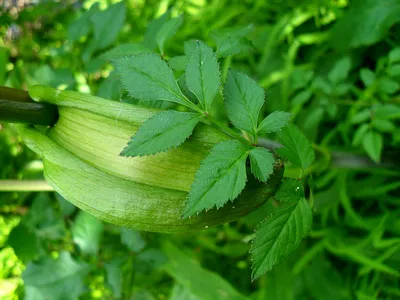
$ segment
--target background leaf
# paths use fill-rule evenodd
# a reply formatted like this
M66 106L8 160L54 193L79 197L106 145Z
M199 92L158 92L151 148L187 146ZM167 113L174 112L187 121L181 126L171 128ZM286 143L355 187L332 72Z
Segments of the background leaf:
M174 18L165 22L161 27L157 33L155 38L157 43L157 45L161 54L164 54L164 46L165 42L175 35L180 26L182 25L183 21L183 15L181 15L176 18Z
M219 68L216 56L212 49L201 41L197 41L196 46L190 56L186 68L186 80L188 89L194 94L199 101L201 105L206 112L209 112L213 100L220 86L220 75Z
M58 258L55 260L47 258L36 263L29 263L22 275L25 285L34 288L42 295L44 299L56 299L75 300L83 293L85 288L84 284L84 280L89 270L87 265L83 263L75 261L68 252L61 252Z
M248 153L248 149L241 143L235 140L229 140L218 144L212 148L210 153L202 162L200 167L195 175L195 179L189 192L188 201L183 213L183 217L188 217L197 212L210 209L214 207L220 208L227 202L236 198L244 188L247 180L246 169L246 160Z
M104 226L102 222L91 215L83 211L80 211L76 219L76 221L72 229L72 234L74 243L79 246L80 249L83 253L91 255L97 255L99 249L99 245L102 237Z
M133 136L128 144L121 153L122 156L139 156L155 154L164 151L168 150L173 147L176 147L183 143L192 133L193 129L203 116L197 113L181 112L170 110L168 111L163 111L156 114L143 123L143 125L138 129L137 133Z
M121 242L131 251L135 252L135 253L139 252L144 249L145 245L146 247L146 243L145 241L142 237L139 231L129 228L121 228Z
M340 20L336 24L332 30L332 44L335 48L344 49L369 45L378 41L381 40L392 25L400 20L400 4L398 0L355 0L350 3L350 8Z
M284 258L286 257L297 248L301 241L307 234L311 227L312 217L312 211L303 197L301 200L287 208L281 209L275 212L264 221L257 230L255 238L251 250L252 256L254 261L252 278L256 278L264 274L270 270Z
M383 144L382 137L380 134L373 131L369 131L364 135L362 144L365 150L371 159L377 163L379 163L381 158L381 153Z

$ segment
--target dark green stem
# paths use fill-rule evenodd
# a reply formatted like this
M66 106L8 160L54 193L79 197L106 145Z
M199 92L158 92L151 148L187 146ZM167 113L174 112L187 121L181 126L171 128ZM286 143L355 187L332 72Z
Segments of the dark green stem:
M5 87L0 87L0 121L4 121L12 123L26 123L38 125L54 125L58 118L58 111L57 106L46 103L38 103L33 101L27 92L21 90Z

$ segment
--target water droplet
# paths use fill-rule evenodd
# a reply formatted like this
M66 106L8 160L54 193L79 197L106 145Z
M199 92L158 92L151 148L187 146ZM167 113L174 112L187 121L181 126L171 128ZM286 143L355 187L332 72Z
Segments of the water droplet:
M232 206L233 210L235 207L236 206Z
M209 226L205 226L206 230Z
M296 187L296 191L300 190L299 189L299 187Z
M200 63L202 67L204 65L204 61L202 61Z

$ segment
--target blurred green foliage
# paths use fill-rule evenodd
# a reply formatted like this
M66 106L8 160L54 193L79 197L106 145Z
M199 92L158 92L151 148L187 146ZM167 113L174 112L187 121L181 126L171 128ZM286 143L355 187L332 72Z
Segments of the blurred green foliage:
M274 203L270 202L256 212L237 222L191 234L164 235L140 232L105 224L78 210L57 194L25 192L0 193L0 299L278 299L400 299L400 257L400 176L398 158L400 142L400 0L258 0L251 0L99 1L42 1L17 7L14 1L4 1L0 9L0 84L21 89L36 83L93 94L118 101L137 103L122 90L108 61L116 56L132 54L147 48L160 52L178 74L182 73L191 44L190 40L200 39L217 48L224 79L230 66L248 73L266 89L267 112L278 109L292 112L294 121L314 144L318 160L306 170L310 190L306 193L314 206L314 228L293 256L257 281L250 282L250 258L248 250L255 226L271 212ZM23 144L15 129L3 123L0 128L0 179L42 179L40 162ZM286 176L297 177L296 170L289 168Z

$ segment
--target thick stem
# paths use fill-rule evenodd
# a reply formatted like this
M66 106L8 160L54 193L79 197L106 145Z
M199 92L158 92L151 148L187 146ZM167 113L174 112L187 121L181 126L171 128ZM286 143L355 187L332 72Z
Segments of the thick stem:
M28 93L24 91L6 87L0 87L0 121L4 121L12 123L26 123L38 125L52 125L58 120L58 111L56 106L51 104L34 102L30 97Z

